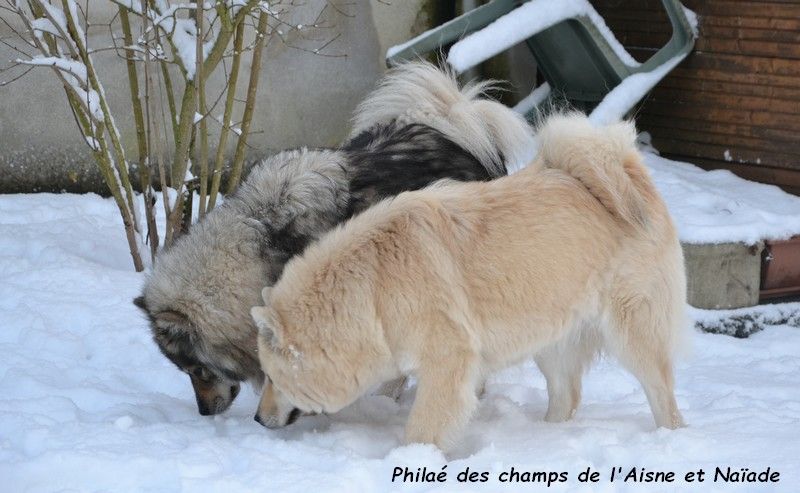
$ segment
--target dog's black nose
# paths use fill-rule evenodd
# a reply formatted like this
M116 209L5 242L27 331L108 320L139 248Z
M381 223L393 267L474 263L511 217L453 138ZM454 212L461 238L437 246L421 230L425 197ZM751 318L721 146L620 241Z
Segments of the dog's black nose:
M254 419L255 421L263 426L263 423L259 415L257 413L254 417Z
M302 410L301 412L299 408L294 408L290 413L285 424L288 425L294 423L302 414Z

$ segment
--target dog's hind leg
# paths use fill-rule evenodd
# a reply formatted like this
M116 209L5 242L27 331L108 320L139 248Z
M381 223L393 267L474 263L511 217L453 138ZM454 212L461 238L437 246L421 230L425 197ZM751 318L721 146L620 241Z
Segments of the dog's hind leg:
M406 428L406 443L432 443L445 450L449 447L469 420L477 404L476 389L479 376L477 355L471 350L449 348L447 352L435 350L429 353L417 372L418 383L416 396Z
M580 332L576 331L538 352L535 357L535 361L545 377L547 383L548 397L548 409L544 419L549 422L562 422L572 418L580 402L583 374L598 350L598 344L596 335L588 331Z
M673 429L684 426L684 422L675 400L672 358L675 332L681 328L672 326L680 323L668 314L653 308L653 304L646 300L626 299L616 303L614 326L607 335L612 338L606 346L640 382L645 392L657 426Z

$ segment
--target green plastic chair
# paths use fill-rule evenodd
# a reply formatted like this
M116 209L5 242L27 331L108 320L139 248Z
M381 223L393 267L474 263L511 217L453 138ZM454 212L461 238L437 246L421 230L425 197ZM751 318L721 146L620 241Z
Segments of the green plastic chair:
M406 44L391 48L387 53L387 65L392 66L402 61L414 59L464 38L450 49L448 61L458 47L468 41L469 35L484 30L488 33L494 28L496 34L507 35L496 21L515 14L515 10L525 7L528 16L540 9L541 16L553 22L529 32L523 27L518 34L524 38L498 44L498 49L465 65L454 66L457 72L462 72L524 39L537 62L537 66L553 93L562 95L576 107L586 110L594 108L616 87L632 75L659 72L651 87L692 50L696 35L683 7L678 0L661 0L673 28L671 39L648 60L640 64L634 61L608 31L605 37L601 31L606 28L600 17L586 0L494 0L417 37ZM552 12L564 11L565 4L584 11L568 17L552 17ZM628 111L642 98L643 94L629 105ZM593 20L592 16L600 20L600 25Z

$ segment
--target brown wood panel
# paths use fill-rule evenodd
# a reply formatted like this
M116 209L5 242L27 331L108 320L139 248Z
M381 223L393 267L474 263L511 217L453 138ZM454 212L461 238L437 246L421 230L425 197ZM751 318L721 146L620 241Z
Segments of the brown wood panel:
M753 1L727 0L682 0L682 3L688 8L700 15L708 17L730 17L753 18L769 18L796 19L798 9L796 3L792 2L783 2L765 1L757 2Z
M800 64L797 60L756 56L749 56L695 52L681 63L681 67L688 70L713 70L726 72L764 74L794 77L800 84Z
M744 27L758 29L766 29L796 31L800 28L800 20L796 17L784 18L762 17L730 16L710 16L706 17L701 17L701 26L700 31L702 32L703 26Z
M697 51L693 51L674 71L681 70L695 73L705 78L705 72L723 72L723 77L736 76L742 81L742 76L748 77L765 76L774 76L777 85L800 86L800 64L797 59L757 56L734 54L712 53ZM638 60L647 59L657 51L656 47L651 48L634 46L628 46L628 51Z
M749 179L778 184L796 192L800 191L800 0L683 0L683 4L699 15L699 36L692 54L650 93L636 113L638 128L652 132L655 147L668 156L700 164L708 169L725 168ZM591 0L616 36L637 60L646 60L670 38L671 28L660 0ZM726 160L726 150L732 160Z
M772 85L764 85L723 81L707 79L694 79L672 75L662 80L658 87L670 88L687 92L704 92L734 95L755 96L781 99L800 100L800 88L790 88Z
M759 41L770 41L784 43L800 43L800 30L792 30L788 31L769 29L756 29L741 27L731 27L715 26L710 24L702 23L701 38L736 39Z
M638 127L646 130L656 127L669 129L674 128L695 131L708 131L729 136L734 143L736 137L752 137L771 141L775 145L782 145L793 146L792 153L797 153L800 148L800 139L797 139L797 132L783 129L771 129L758 126L741 125L729 123L711 123L705 120L679 119L646 113L642 113L636 118Z
M724 39L720 38L702 37L697 40L695 47L697 52L726 54L741 57L744 52L749 56L758 57L800 59L800 42L796 41L790 42L782 42L728 38ZM669 39L669 34L664 33L660 35L650 32L639 32L627 31L618 36L621 43L626 46L632 46L642 48L661 48Z
M757 110L788 114L800 119L800 100L781 99L775 98L695 91L676 90L672 88L662 86L654 89L651 93L651 99L655 101L689 103L697 103L709 106L734 107L743 110Z
M745 84L766 85L790 88L800 88L800 77L750 73L732 72L734 73L717 70L698 70L682 65L678 65L671 73L669 77L676 76L699 80L707 80ZM698 55L692 54L689 59Z
M753 42L757 41L770 43L795 45L800 42L800 29L794 30L759 29L739 27L727 27L702 24L697 47L702 46L702 42L739 40ZM666 21L644 21L635 19L617 20L607 18L606 22L611 30L624 45L651 48L662 46L664 41L668 40L672 33L672 26ZM699 51L713 51L714 45L710 45ZM759 45L742 45L746 47ZM743 55L748 52L742 50Z
M695 48L698 52L715 53L739 56L746 52L748 56L763 57L770 57L794 59L800 59L800 44L794 43L781 43L769 41L759 41L740 39L724 39L716 38L702 37L697 40Z
M603 10L654 10L663 11L663 2L660 0L588 0L598 11ZM796 0L749 0L745 1L741 0L682 0L683 4L692 10L699 13L702 12L707 13L705 6L710 3L729 4L737 4L744 3L752 5L761 4L772 4L770 5L785 4L795 5L799 2Z
M795 115L758 111L739 110L734 108L674 103L665 103L658 101L647 101L642 110L651 114L677 118L686 118L701 121L727 123L733 123L742 125L759 126L767 128L790 130L800 132L800 119Z
M669 125L661 126L647 125L647 129L653 135L668 135L672 138L687 142L702 144L711 144L724 147L730 151L733 156L735 152L745 150L760 153L760 161L756 158L756 164L769 160L773 160L776 155L787 162L800 162L800 148L796 145L785 145L776 150L775 143L767 139L739 136L735 136L714 132L715 127L709 127L705 130L688 130ZM724 150L722 155L718 156L724 158Z
M691 8L700 18L700 33L708 26L736 28L762 29L796 31L800 26L800 21L796 13L797 9L795 5L788 5L795 13L784 17L776 16L754 16L742 15L734 9L726 14L710 14L701 8ZM659 19L661 13L652 10L634 9L627 9L607 7L596 9L610 25L616 22L626 21L633 25L638 22L641 28L642 22L656 22L654 29L663 29L670 24L663 18Z
M798 157L793 155L778 153L772 153L767 157L763 151L740 148L731 145L689 142L676 138L670 138L653 134L653 145L663 153L679 154L693 158L702 158L725 161L726 152L731 157L731 161L743 164L758 165L767 164L767 160L776 167L792 169L797 169Z

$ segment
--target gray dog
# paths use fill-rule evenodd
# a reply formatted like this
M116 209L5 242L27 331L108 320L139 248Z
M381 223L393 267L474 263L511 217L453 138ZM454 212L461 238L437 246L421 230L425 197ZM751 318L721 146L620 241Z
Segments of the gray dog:
M160 254L135 304L144 310L150 321L154 338L164 355L190 377L200 414L209 415L225 411L239 392L241 381L249 380L260 389L264 379L257 355L257 330L250 316L250 308L261 303L260 289L277 281L288 258L301 252L306 245L339 223L384 198L423 187L444 177L464 181L488 180L506 174L507 167L517 167L528 160L533 146L532 131L523 118L503 105L482 97L488 84L471 84L460 88L453 76L428 63L411 63L392 69L356 111L351 139L339 149L303 149L283 152L257 165L237 191L169 249Z

